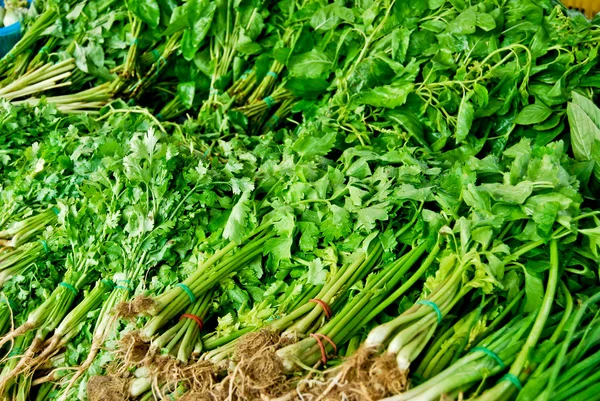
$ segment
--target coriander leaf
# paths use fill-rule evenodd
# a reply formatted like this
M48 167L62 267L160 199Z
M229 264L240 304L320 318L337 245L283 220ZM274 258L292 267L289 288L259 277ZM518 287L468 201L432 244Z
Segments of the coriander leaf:
M234 242L239 243L242 241L245 235L245 224L248 217L248 213L250 210L249 205L250 201L249 198L250 192L244 192L236 204L232 209L223 232L223 237Z
M296 140L291 148L303 158L326 155L334 147L336 136L336 132L331 132L324 135L320 138L314 137L316 136L307 135Z
M309 264L307 275L307 283L314 285L321 285L325 284L326 279L328 271L327 271L320 258L317 258L312 261Z

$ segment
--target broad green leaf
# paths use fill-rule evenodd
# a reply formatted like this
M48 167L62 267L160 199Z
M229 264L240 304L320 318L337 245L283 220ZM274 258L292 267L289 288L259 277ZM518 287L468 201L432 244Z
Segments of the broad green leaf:
M394 108L404 104L413 87L413 83L400 83L392 85L387 85L376 87L368 91L359 94L357 101L358 103L377 107Z
M314 78L318 78L325 74L328 74L332 65L332 62L326 54L318 50L314 49L309 52L294 56L291 57L289 61L288 67L292 75L297 77Z
M160 9L157 0L129 0L127 4L130 11L138 18L147 24L153 29L158 27L160 19Z
M188 16L188 26L184 31L182 39L182 51L185 59L189 61L193 59L201 44L211 27L216 8L216 3L205 0L191 0L188 4L187 8Z
M467 137L471 129L474 118L474 108L469 100L466 96L462 98L458 113L457 120L457 125L455 135L457 144L463 142Z
M195 92L195 84L192 80L192 82L180 82L177 87L177 93L178 97L186 108L190 108L193 103Z
M540 103L529 105L522 109L514 121L515 124L524 125L529 125L538 124L544 121L552 114L552 110L546 106Z
M476 17L476 25L481 28L485 31L487 32L492 30L496 28L496 24L494 19L490 14L484 13L478 13Z

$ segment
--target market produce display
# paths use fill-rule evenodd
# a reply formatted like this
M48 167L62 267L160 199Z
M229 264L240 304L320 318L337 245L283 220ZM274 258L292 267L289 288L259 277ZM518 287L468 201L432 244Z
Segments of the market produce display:
M393 0L327 1L189 0L68 1L38 0L23 19L23 37L0 62L0 399L21 401L206 400L478 400L600 400L600 282L600 107L600 18L591 20L550 0Z

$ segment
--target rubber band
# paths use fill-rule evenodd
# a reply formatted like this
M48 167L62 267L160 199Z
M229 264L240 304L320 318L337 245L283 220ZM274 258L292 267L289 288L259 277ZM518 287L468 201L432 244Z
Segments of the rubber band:
M210 91L209 93L212 94L218 94L219 92L219 90L213 87L212 88L211 86Z
M113 290L115 288L115 284L110 280L106 279L102 279L101 282L102 283L106 285L111 290Z
M42 46L39 51L38 54L42 54L45 53L49 54L49 50L46 46Z
M179 283L175 286L177 286L183 289L183 290L187 295L192 303L196 302L196 298L190 288L186 285L182 283Z
M22 351L22 349L18 347L16 347L11 350L11 352L6 356L9 358L13 356L17 356L21 355Z
M126 286L122 285L117 285L113 288L118 289L123 289L129 291L127 292L132 292L132 289L128 286L131 284L130 280L125 279L121 279L116 282L120 283L124 283L128 284Z
M56 207L52 207L51 210L58 216L60 212Z
M42 239L38 241L42 244L42 245L45 252L47 255L49 252L49 248L47 242L44 240Z
M247 78L249 74L251 74L253 70L251 69L247 69L240 77L240 78L238 79L243 80Z
M508 381L512 383L519 391L523 388L521 383L519 379L516 375L509 373L508 373L499 379L499 383L501 381Z
M278 74L273 71L268 71L266 75L269 76L274 77L272 78L276 79L278 78Z
M275 104L275 100L270 96L268 96L263 99L263 100L269 109L270 108Z
M12 61L16 60L15 59L14 57L11 53L7 53L5 56L5 57L9 57L11 60Z
M156 49L155 49L150 52L155 58L155 61L158 61L161 57L161 53Z
M443 317L441 311L437 305L437 304L431 301L425 300L421 300L417 301L417 304L420 304L428 306L432 308L435 312L437 316L438 323L439 325L442 321Z
M505 365L501 358L495 353L492 351L484 347L478 346L470 350L469 352L475 352L480 351L490 357L498 364L501 369L505 369Z
M131 46L139 44L138 38L134 38L130 43Z
M273 115L267 122L267 125L270 127L274 127L279 121L279 117L277 115Z
M66 288L70 291L75 295L77 295L77 290L71 285L65 282L61 282L60 281L59 286L62 286Z
M186 318L194 320L197 324L201 332L203 329L203 323L202 319L198 316L192 314L186 313L181 315L179 320Z
M308 302L316 303L320 305L324 312L326 316L327 320L331 319L332 315L332 311L329 305L322 300L318 299L310 299Z
M163 117L161 113L158 113L156 116L156 117L159 121L163 119Z
M155 75L155 77L158 77L160 71L161 65L161 63L160 65L161 59L166 66L166 61L161 55L157 60L157 67Z
M321 360L323 364L327 363L327 355L326 351L325 346L322 341L322 339L326 340L333 348L335 353L336 352L337 354L337 347L333 341L328 337L320 333L311 333L310 336L316 340L321 352Z

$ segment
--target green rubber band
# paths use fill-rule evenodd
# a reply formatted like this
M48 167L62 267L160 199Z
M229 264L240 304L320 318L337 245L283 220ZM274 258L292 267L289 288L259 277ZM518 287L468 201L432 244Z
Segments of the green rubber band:
M426 300L417 301L417 304L420 304L428 306L432 308L435 312L437 316L438 323L439 325L442 321L443 317L441 311L438 306L434 302Z
M193 303L196 301L196 298L190 288L186 285L182 283L179 283L175 286L182 288L189 298L192 304Z
M276 79L278 78L278 74L272 71L268 71L266 75L269 76L270 76Z
M501 381L510 381L519 391L523 388L521 383L519 379L516 375L508 373L503 376L503 377L499 379L499 383Z
M59 285L64 287L71 291L74 295L77 295L77 290L71 285L65 282L60 282Z
M43 240L39 240L40 244L41 243L46 254L49 253L49 249L48 245L46 241L42 239Z
M278 116L274 114L269 120L267 123L268 126L271 127L272 127L278 123L280 119L279 118Z
M58 208L54 207L51 208L54 213L58 216L60 212Z
M131 46L139 44L138 38L134 38L130 43Z
M16 60L15 59L14 57L11 53L7 53L5 56L5 57L9 57L11 60L12 61Z
M161 113L158 113L156 116L156 117L159 121L163 119L163 117Z
M161 53L157 50L155 49L151 51L151 54L154 55L155 59L155 61L158 61L161 57Z
M210 94L218 94L219 92L219 90L215 88L211 88L210 90Z
M18 347L14 347L8 355L7 357L9 357L21 355L22 351L22 349Z
M478 346L470 350L469 352L475 352L480 351L482 352L493 359L498 364L501 369L505 369L505 365L504 363L498 355L492 351L484 347Z
M263 100L266 104L268 108L270 108L275 104L275 100L270 96L268 96L263 99Z
M45 53L49 54L49 50L46 46L42 46L44 47L41 47L38 53L40 54Z
M166 64L166 60L161 55L157 60L157 68L156 70L155 77L158 77L160 71L161 65L161 59L165 65Z
M128 287L120 285L117 285L113 288L117 289L121 289L125 290L129 292L131 292L131 289Z
M246 79L250 73L252 73L253 70L251 69L247 69L240 77L241 80Z
M102 279L101 282L102 283L106 285L111 290L113 290L115 288L115 284L110 280L106 279Z

